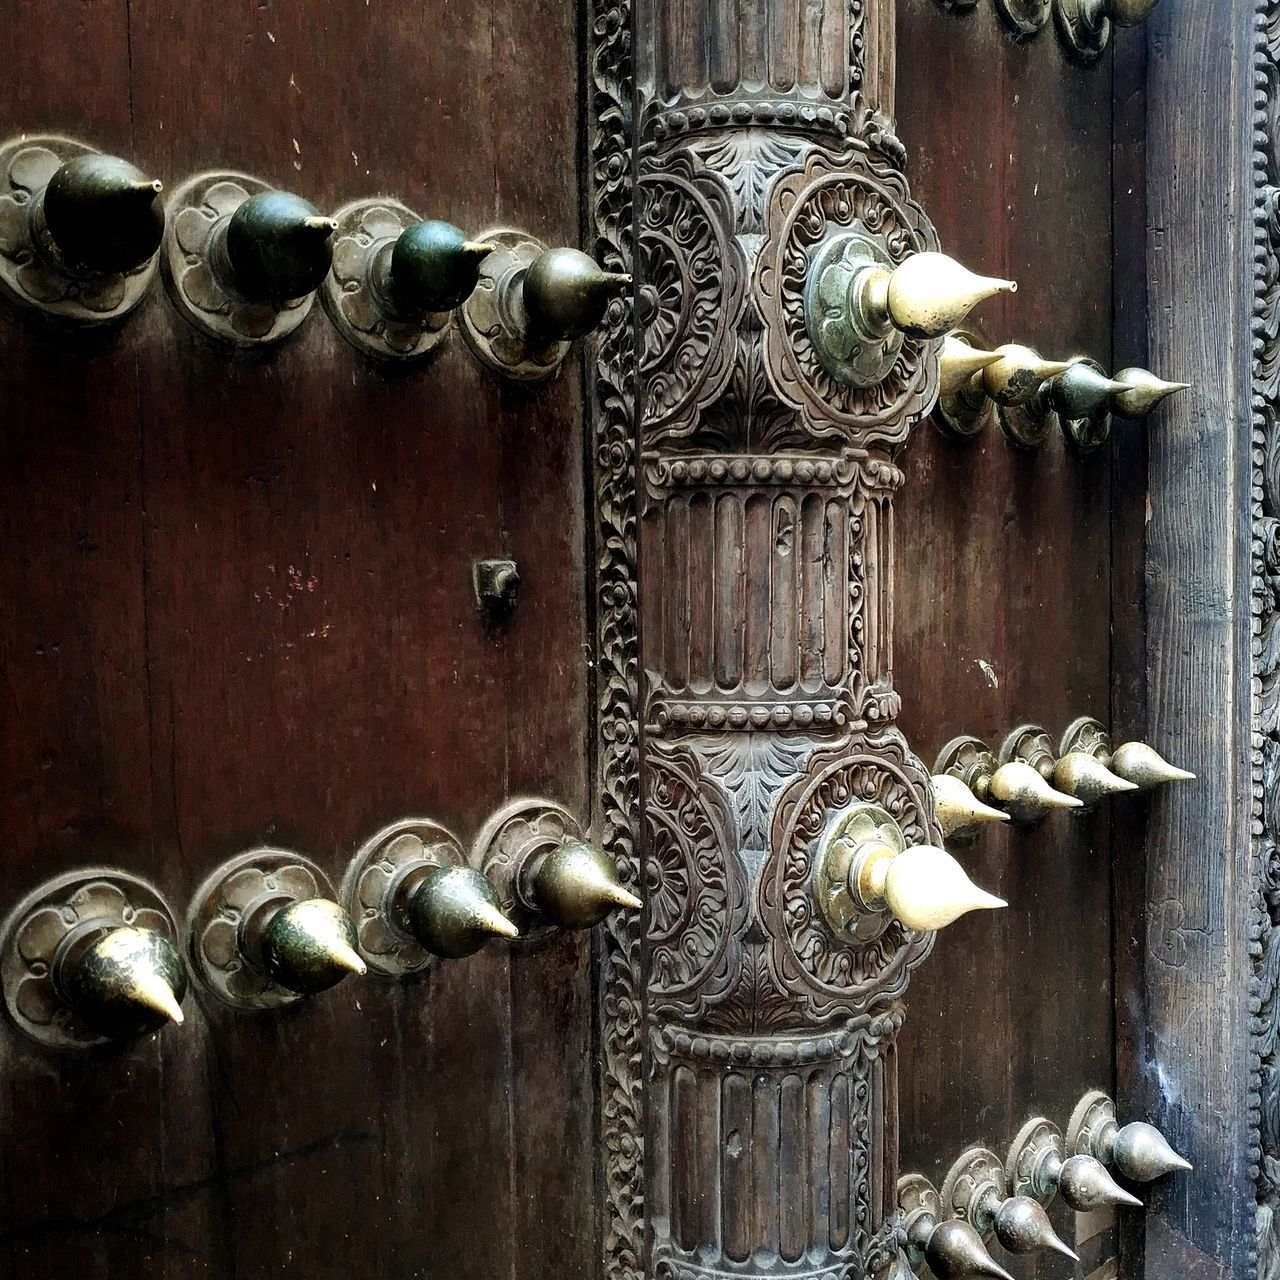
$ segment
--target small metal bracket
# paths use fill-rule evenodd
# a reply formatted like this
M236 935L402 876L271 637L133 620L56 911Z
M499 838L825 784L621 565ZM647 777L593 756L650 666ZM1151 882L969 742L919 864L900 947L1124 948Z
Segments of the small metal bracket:
M1112 755L1112 746L1110 737L1100 722L1091 717L1080 717L1071 723L1064 732L1061 739L1058 753L1060 757L1073 752L1081 752L1092 756L1104 765L1109 767Z
M1104 1091L1091 1090L1082 1097L1073 1111L1068 1125L1066 1137L1067 1150L1070 1155L1090 1155L1108 1165L1110 1158L1108 1136L1113 1141L1119 1126L1114 1103Z
M881 242L867 232L858 230L829 235L816 249L807 274L803 301L807 333L823 366L840 383L857 389L876 386L887 377L902 351L904 334L891 325L876 324L867 316L859 298L858 280L869 271L890 272L897 265Z
M1017 447L1026 450L1036 450L1042 447L1051 434L1057 415L1049 405L1042 389L1025 402L996 406L1001 429L1008 440Z
M988 746L979 738L969 735L961 735L950 740L939 752L932 773L941 775L945 774L958 778L980 801L988 802L990 780L998 767L998 762Z
M875 804L858 802L833 815L820 836L813 874L813 896L825 921L837 936L846 941L863 944L873 941L885 932L892 918L883 902L864 902L854 891L865 850L889 848L896 854L906 849L906 840L898 823L887 810Z
M473 585L477 603L487 619L493 623L505 622L513 613L518 601L520 582L518 566L514 560L496 558L477 561L473 566Z
M250 175L231 171L212 171L194 177L177 189L170 201L162 258L169 290L180 312L205 334L240 347L256 347L279 342L297 329L310 312L315 293L277 303L250 301L241 297L227 285L228 272L218 264L226 256L222 239L232 214L250 197L273 189L269 184Z
M918 1173L910 1173L899 1178L896 1188L896 1203L903 1216L903 1226L907 1238L906 1253L913 1270L919 1275L925 1263L924 1245L928 1237L928 1230L920 1229L935 1226L943 1220L942 1203L938 1192L930 1181Z
M1050 14L1050 0L996 0L996 6L1007 28L1015 39L1019 41L1029 40L1038 34L1048 22Z
M56 319L82 325L100 324L120 319L140 303L156 274L158 254L128 273L77 274L60 264L60 256L45 226L40 203L45 186L63 163L81 156L99 153L96 148L60 135L29 135L0 144L0 283L16 301Z
M305 997L273 981L261 961L257 936L275 911L296 901L335 897L330 880L316 864L294 851L265 847L244 852L220 866L196 891L187 915L188 954L194 970L208 989L223 1002L241 1010L278 1009Z
M394 198L364 199L347 204L335 213L334 263L320 290L324 308L342 337L363 354L384 361L411 362L428 356L446 336L452 321L452 312L429 312L416 316L397 316L389 301L378 294L376 265L381 254L388 253L402 232L419 222L419 215Z
M463 337L479 360L497 374L519 381L537 381L555 375L572 345L567 341L538 342L529 338L529 326L522 295L525 272L549 248L535 237L514 229L487 230L476 239L496 247L482 262L476 288L460 309Z
M1068 54L1076 61L1086 65L1093 63L1101 56L1111 36L1112 24L1108 18L1103 17L1096 26L1085 20L1082 9L1081 0L1053 0L1054 16L1061 40Z
M999 1158L993 1151L975 1146L964 1152L952 1165L943 1182L940 1195L944 1217L965 1220L985 1239L989 1238L994 1228L994 1212L987 1212L985 1202L988 1189L993 1187L1002 1202L1005 1197L1005 1170Z
M1051 781L1056 761L1052 742L1046 730L1037 725L1022 725L1013 730L1005 739L1000 749L998 757L1000 763L1019 762L1027 764L1041 774L1047 781Z
M1041 1116L1027 1121L1011 1144L1005 1166L1011 1194L1031 1197L1047 1208L1057 1193L1057 1181L1048 1174L1054 1163L1060 1165L1065 1156L1063 1135L1056 1125Z
M408 818L389 824L361 846L349 865L340 890L340 901L356 922L359 952L371 970L383 976L402 977L424 970L434 957L414 939L403 911L417 886L432 869L469 865L462 843L449 829L430 819Z
M532 897L532 882L542 857L568 840L582 839L585 834L581 825L569 810L553 801L542 799L519 799L506 804L492 816L477 836L472 848L472 861L493 884L500 898L500 910L518 927L522 940L550 934L555 928L538 909Z
M152 930L177 946L177 930L170 908L154 887L127 873L109 869L91 869L63 874L37 889L17 906L5 922L0 950L0 977L7 1009L16 1027L44 1046L61 1049L81 1049L108 1043L111 1038L85 1025L60 988L58 979L59 961L70 941L124 926Z

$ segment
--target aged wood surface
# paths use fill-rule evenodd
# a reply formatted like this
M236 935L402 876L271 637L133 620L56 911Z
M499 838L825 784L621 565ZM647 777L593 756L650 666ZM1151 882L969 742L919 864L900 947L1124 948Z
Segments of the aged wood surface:
M188 329L158 291L119 334L69 340L6 308L0 314L6 404L2 664L9 697L0 893L6 906L52 871L90 861L121 865L155 880L181 914L195 885L222 859L257 842L297 847L340 879L347 857L378 827L403 814L429 814L467 838L509 793L531 790L586 808L581 415L574 363L555 383L527 393L500 388L453 341L430 367L392 376L370 369L345 347L317 308L294 343L263 355L232 357ZM595 1257L589 948L585 938L560 938L525 952L490 951L403 985L354 981L282 1015L242 1016L207 1007L148 1046L84 1059L47 1057L6 1032L0 1045L4 1127L0 1256L15 1274L268 1276L587 1274ZM474 231L514 223L559 244L578 241L576 15L545 2L398 12L352 0L324 7L184 5L179 14L147 0L128 6L0 6L0 27L19 41L0 99L7 130L62 129L139 160L170 186L207 167L247 169L328 207L384 191ZM521 563L522 607L506 629L488 629L471 599L471 560L505 552ZM75 51L94 47L94 76Z

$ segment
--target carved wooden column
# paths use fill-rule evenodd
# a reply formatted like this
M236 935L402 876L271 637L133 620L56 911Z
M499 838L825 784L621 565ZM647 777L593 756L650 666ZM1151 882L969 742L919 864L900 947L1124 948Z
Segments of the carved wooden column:
M597 826L622 866L644 886L644 922L610 921L603 972L605 1255L609 1275L859 1277L896 1183L896 1038L908 975L930 940L883 916L855 946L834 937L810 899L815 842L833 811L860 797L885 806L913 842L939 843L926 772L893 725L899 702L892 686L892 508L901 475L892 457L937 390L934 344L904 340L884 379L867 391L834 381L807 337L802 307L810 252L829 235L859 224L893 263L937 245L927 218L909 198L891 125L892 0L635 0L598 0L592 12L592 160L598 257L636 275L634 311L620 305L604 329L593 378L599 526L597 664L601 729Z

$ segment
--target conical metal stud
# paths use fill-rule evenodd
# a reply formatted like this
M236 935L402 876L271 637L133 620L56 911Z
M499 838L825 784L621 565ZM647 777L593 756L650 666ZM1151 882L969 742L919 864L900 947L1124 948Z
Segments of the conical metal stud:
M1060 757L1055 763L1053 771L1053 784L1057 790L1079 800L1085 808L1091 809L1108 797L1138 790L1137 785L1112 772L1094 756L1082 751L1072 751Z
M92 152L66 162L57 169L44 190L42 212L45 225L63 264L71 273L126 273L144 264L157 252L163 237L165 217L159 198L164 186L124 159Z
M1089 1212L1108 1207L1142 1207L1142 1202L1119 1185L1100 1161L1088 1155L1076 1155L1062 1161L1057 1176L1058 1190L1066 1204L1076 1212Z
M549 920L563 928L574 929L590 928L601 921L614 909L641 911L643 902L624 887L618 878L615 866L604 850L583 840L566 841L544 856L532 877L532 897L538 908Z
M975 375L1002 358L1001 353L977 348L955 335L949 334L943 338L939 354L939 397L945 399L955 395L968 385Z
M322 216L312 203L287 191L272 190L256 194L240 204L230 218L225 231L225 248L230 283L242 297L252 302L278 303L310 295L320 286L332 264L331 238L338 225L334 219Z
M312 994L329 989L350 974L364 975L368 968L356 949L357 939L354 923L337 902L322 898L312 898L293 902L275 911L261 933L261 953L264 966L272 979L290 991L300 994Z
M1000 406L1012 406L1027 402L1037 393L1044 382L1071 369L1072 361L1048 361L1030 347L1017 344L1005 344L995 349L1001 358L986 367L980 374L983 391Z
M1061 416L1071 419L1088 418L1106 410L1112 397L1126 390L1126 384L1108 377L1091 361L1079 360L1047 383L1046 394L1049 406Z
M957 860L944 850L933 846L912 846L888 860L878 894L873 872L870 892L883 899L891 913L910 928L920 930L937 930L972 911L1004 908L1008 903L975 885Z
M1113 1151L1114 1167L1124 1177L1134 1182L1147 1183L1176 1171L1191 1171L1193 1166L1173 1149L1160 1131L1150 1124L1138 1121L1127 1124L1119 1129L1115 1136Z
M981 802L960 779L948 774L932 776L931 781L934 790L937 816L944 836L949 838L966 839L975 835L988 824L1010 821L1008 813Z
M71 954L62 961L59 985L78 1017L93 1030L110 1037L135 1036L153 1032L169 1022L180 1024L185 1020L180 1006L188 983L180 955L168 938L151 929L123 926L107 930Z
M1008 1273L992 1259L975 1228L968 1223L958 1220L949 1220L938 1225L932 1232L925 1247L925 1256L929 1266L937 1280L968 1280L972 1277L989 1277L993 1280L1012 1280Z
M410 932L424 948L434 955L446 958L460 958L474 954L494 938L514 939L520 935L517 927L501 913L499 895L492 885L479 871L467 866L436 867L427 873L409 901L407 915Z
M1134 420L1145 418L1164 400L1179 391L1189 389L1190 383L1164 381L1143 368L1126 368L1115 375L1115 381L1121 385L1121 389L1113 394L1110 401L1112 412L1121 417Z
M399 313L412 315L430 312L445 312L460 306L472 293L478 281L482 261L496 249L492 243L468 240L463 231L450 223L438 220L422 220L402 232L394 242L387 257L385 287L388 298Z
M1013 281L976 275L947 254L924 252L912 255L882 278L878 275L868 282L867 313L874 320L881 316L901 332L918 339L938 338L957 326L980 303L999 294L1016 292L1017 284Z
M1046 1251L1053 1252L1077 1262L1079 1256L1057 1235L1044 1208L1034 1199L1024 1196L1013 1196L1003 1201L996 1212L993 1224L996 1237L1004 1248L1014 1253L1025 1254Z
M633 282L629 274L605 271L590 256L575 249L562 247L549 250L538 257L525 273L522 296L531 333L545 341L569 341L584 336L599 325L610 301L628 290Z
M1082 801L1054 789L1037 770L1022 762L1011 761L1000 766L992 777L989 786L990 798L1008 813L1015 824L1030 826L1039 822L1055 809L1076 809L1084 807Z
M1112 752L1110 767L1117 774L1135 785L1139 790L1148 791L1171 782L1195 780L1196 774L1170 764L1155 749L1144 743L1134 741L1122 744Z

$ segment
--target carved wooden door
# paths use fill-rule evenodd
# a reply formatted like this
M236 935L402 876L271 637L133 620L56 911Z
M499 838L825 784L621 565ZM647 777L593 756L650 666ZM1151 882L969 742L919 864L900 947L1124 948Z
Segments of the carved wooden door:
M1274 57L1271 0L1051 0L598 0L388 8L376 2L0 4L8 46L0 139L0 529L1 787L0 1260L15 1277L555 1277L685 1280L1276 1275L1274 751ZM163 236L120 270L94 254L148 228L137 213L113 223L85 150L132 159L148 218L167 200ZM152 1005L180 998L181 1025L108 1036L100 1003L144 968ZM372 972L328 977L300 991L325 955ZM1157 778L1142 739L1199 779ZM433 290L445 262L471 262L465 288ZM1167 400L1141 369L1196 386ZM997 280L972 284L939 251Z

